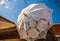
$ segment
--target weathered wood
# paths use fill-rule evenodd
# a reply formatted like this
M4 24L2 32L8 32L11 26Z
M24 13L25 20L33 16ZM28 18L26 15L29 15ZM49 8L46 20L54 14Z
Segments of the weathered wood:
M12 22L10 22L10 21L3 18L0 18L0 19L4 19L2 20L0 20L0 41L24 41L26 40L21 40L19 37L18 33L16 29L16 25ZM57 41L57 40L52 29L51 28L48 32L48 33L46 37L46 39L41 39L35 41Z
M60 35L60 24L54 24L56 25L52 26L53 31L55 35Z
M0 36L1 34L1 33L13 31L17 28L14 28L17 26L12 22L0 16Z
M1 16L0 17L0 21L8 22L11 23L15 24L15 23Z

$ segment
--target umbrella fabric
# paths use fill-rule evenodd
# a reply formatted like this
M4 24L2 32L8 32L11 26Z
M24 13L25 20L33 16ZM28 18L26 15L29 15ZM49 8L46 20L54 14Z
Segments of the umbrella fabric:
M21 14L18 16L17 27L17 29L21 39L25 39L29 41L34 41L35 39L39 39L43 38L46 39L47 32L50 28L52 25L52 20L51 16L52 14L52 10L49 8L43 3L39 4L32 4L22 10Z

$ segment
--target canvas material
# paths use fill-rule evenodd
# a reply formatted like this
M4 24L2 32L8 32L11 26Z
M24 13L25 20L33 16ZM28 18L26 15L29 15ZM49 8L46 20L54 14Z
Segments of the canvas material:
M45 5L46 4L40 3L42 4L32 4L23 9L21 13L18 17L17 25L17 29L21 39L32 40L34 40L40 38L41 39L42 38L46 39L46 35L48 30L49 30L52 25L52 19L51 14L52 16L52 10Z

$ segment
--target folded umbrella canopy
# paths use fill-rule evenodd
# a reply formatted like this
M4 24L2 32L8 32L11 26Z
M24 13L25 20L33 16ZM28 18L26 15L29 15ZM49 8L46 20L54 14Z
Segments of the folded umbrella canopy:
M17 27L18 32L20 36L20 39L26 39L28 41L33 41L37 39L42 39L40 38L46 39L46 36L48 31L52 25L52 20L51 16L52 14L52 10L49 8L43 3L39 4L32 4L22 10L21 14L18 16Z

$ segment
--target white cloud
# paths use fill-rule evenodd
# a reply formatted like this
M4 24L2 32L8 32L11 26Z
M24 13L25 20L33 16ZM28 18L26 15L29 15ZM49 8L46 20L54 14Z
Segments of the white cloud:
M7 9L13 5L16 1L17 0L0 0L0 6L4 7L2 8L7 8Z
M10 6L6 6L4 7L8 9L9 7Z
M0 0L0 5L2 5L6 2L4 0Z

